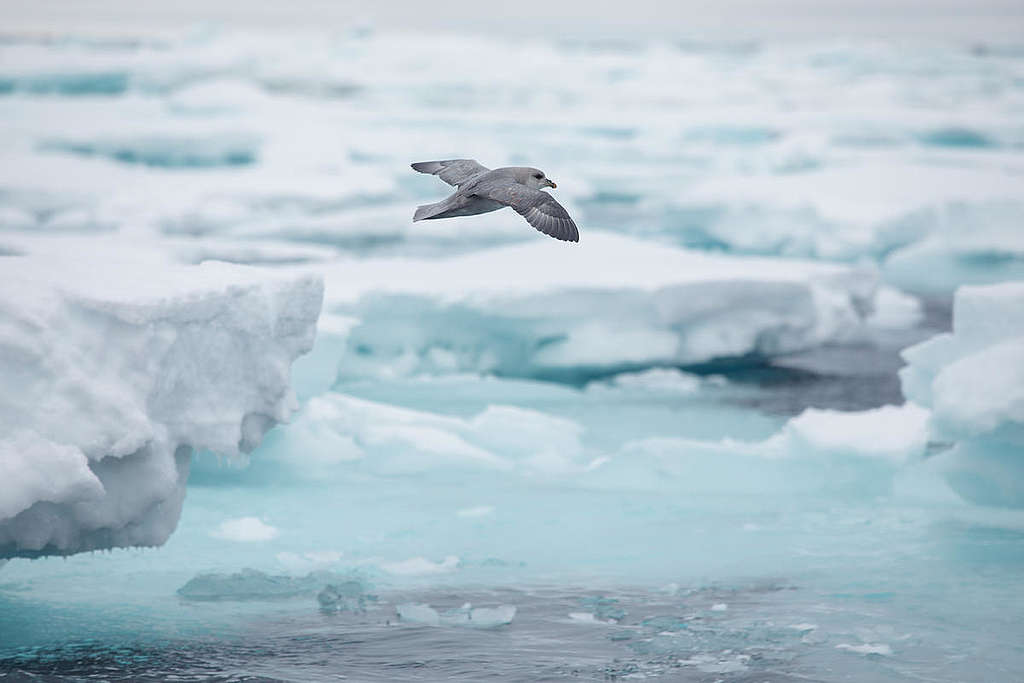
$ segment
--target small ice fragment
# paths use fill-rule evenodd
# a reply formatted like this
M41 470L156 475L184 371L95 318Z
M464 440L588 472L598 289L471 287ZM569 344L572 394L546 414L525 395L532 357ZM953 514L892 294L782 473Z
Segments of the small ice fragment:
M420 604L407 603L398 605L396 609L399 616L402 621L436 626L440 625L440 617L439 613L428 605Z
M397 606L397 611L402 621L433 626L450 626L480 628L490 628L510 624L516 613L516 606L502 605L491 608L472 608L468 602L463 607L439 612L428 605L422 604L406 603Z
M593 613L587 612L573 612L568 615L571 620L586 623L599 623Z
M865 655L870 655L891 656L892 652L891 647L886 643L871 644L867 643L858 645L854 645L846 643L837 644L835 648Z
M509 624L514 619L517 609L515 606L505 605L491 608L474 608L469 612L470 623L466 625L478 628L489 628Z
M711 611L724 611L728 610L728 605L725 603L716 603L711 607Z
M271 540L277 536L279 532L276 528L255 517L243 517L223 521L217 528L210 532L211 537L238 542L258 542Z
M200 574L190 580L176 592L180 597L190 600L212 601L225 600L237 601L288 598L315 593L318 585L322 585L317 577L311 574L304 577L270 575L254 569L246 568L237 573L231 574L206 573Z
M329 584L317 595L317 599L322 609L327 610L358 612L364 612L367 598L375 599L365 593L364 586L360 581L351 580L333 584Z
M803 632L810 631L817 629L817 625L809 623L799 623L790 625L789 628Z
M488 516L492 515L496 509L493 506L486 505L482 506L471 507L458 510L457 515L464 518L474 518Z

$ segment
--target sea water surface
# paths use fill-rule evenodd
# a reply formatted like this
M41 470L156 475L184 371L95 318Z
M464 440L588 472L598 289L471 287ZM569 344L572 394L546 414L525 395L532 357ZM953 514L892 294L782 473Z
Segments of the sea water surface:
M445 41L364 29L326 33L242 32L206 27L181 34L133 36L6 34L0 36L0 229L149 242L190 262L217 259L276 268L330 266L386 255L421 261L541 238L514 214L411 225L413 207L440 198L447 188L408 169L409 161L471 155L487 165L532 164L545 169L580 226L585 250L588 228L717 253L817 259L855 264L919 298L919 314L840 343L778 358L725 358L694 367L586 369L562 376L465 366L451 349L438 351L426 370L400 356L355 366L343 332L349 311L328 310L317 348L294 371L305 413L272 431L245 464L196 453L181 522L166 546L7 562L0 570L0 678L15 680L412 680L1011 681L1024 677L1020 591L1024 574L1024 516L959 501L926 467L905 469L822 453L784 464L749 455L806 408L854 411L901 403L898 350L948 328L954 287L1022 276L1024 46L958 42L507 41L463 35ZM511 471L451 461L468 444L525 462ZM313 445L339 433L361 435L362 458L342 439L325 460ZM658 450L667 440L689 458L682 465Z

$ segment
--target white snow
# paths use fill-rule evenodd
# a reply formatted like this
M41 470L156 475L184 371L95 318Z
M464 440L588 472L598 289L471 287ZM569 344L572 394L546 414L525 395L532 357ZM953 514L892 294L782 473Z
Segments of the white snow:
M11 238L24 255L4 257L0 278L0 384L11 389L0 395L0 462L14 484L0 489L0 555L65 554L98 548L161 544L177 525L192 449L209 449L228 456L251 450L270 426L287 419L296 406L289 384L290 362L311 347L323 289L317 277L272 275L256 269L217 263L194 266L175 265L166 254L122 241L103 244L77 238L43 239Z
M256 517L243 517L224 521L209 534L213 537L236 542L258 542L271 540L277 537L279 532L277 528L267 524Z

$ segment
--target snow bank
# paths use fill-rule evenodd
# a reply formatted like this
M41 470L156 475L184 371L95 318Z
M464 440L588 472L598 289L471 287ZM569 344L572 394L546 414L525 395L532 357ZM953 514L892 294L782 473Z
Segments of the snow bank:
M271 426L287 419L296 405L289 384L290 363L312 346L323 286L315 277L282 277L254 269L218 263L178 267L154 251L74 239L42 240L17 239L22 256L4 257L0 275L0 382L6 389L0 399L0 467L7 483L0 491L0 556L67 554L91 549L164 543L178 521L192 449L209 449L228 456L251 450Z
M941 456L950 484L965 498L978 502L1017 507L1024 506L1024 461L1020 458L1024 445L1024 281L997 285L961 287L955 295L953 330L905 350L903 354L908 365L899 373L906 398L932 409L932 431L936 439L956 442L952 449Z
M706 254L590 231L578 249L541 240L438 260L374 259L341 262L328 273L327 298L334 311L361 319L349 334L348 354L342 364L348 374L401 374L417 372L477 371L520 376L555 376L588 371L693 364L720 358L775 355L812 347L856 334L875 303L876 279L874 272L828 264Z

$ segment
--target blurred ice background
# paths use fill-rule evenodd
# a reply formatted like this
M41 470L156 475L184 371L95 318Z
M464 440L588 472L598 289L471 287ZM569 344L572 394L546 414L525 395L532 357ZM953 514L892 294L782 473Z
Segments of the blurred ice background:
M1024 557L1024 15L1019 2L811 2L472 4L193 1L167 4L98 1L0 3L0 467L7 484L0 507L0 595L0 675L137 680L498 680L915 681L1019 680L1024 674L1019 597ZM408 162L455 157L544 168L582 230L578 247L543 238L512 212L412 225L413 208L446 192L438 180L411 172ZM81 550L161 543L162 547L47 557Z

